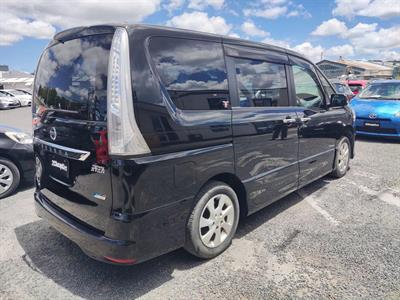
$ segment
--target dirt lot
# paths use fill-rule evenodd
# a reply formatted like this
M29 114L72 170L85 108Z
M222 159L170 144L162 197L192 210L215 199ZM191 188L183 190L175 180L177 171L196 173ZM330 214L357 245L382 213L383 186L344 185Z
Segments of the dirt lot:
M15 195L0 201L0 298L11 299L111 299L115 298L174 299L200 299L205 298L244 299L289 298L342 299L354 298L373 299L400 299L400 143L361 139L356 142L356 157L352 162L352 167L348 175L339 180L324 178L281 200L242 221L232 245L225 253L210 261L201 261L180 250L133 267L116 267L97 262L84 255L78 247L55 231L44 221L36 217L33 206L32 188L27 184ZM20 120L28 120L29 110L22 109L11 112L19 117L7 117L12 121L29 128L29 123L23 125ZM0 118L4 123L4 115L1 111Z

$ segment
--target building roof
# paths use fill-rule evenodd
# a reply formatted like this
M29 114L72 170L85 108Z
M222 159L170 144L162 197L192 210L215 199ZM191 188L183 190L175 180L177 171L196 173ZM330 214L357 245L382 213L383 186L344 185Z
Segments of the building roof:
M334 64L340 64L340 65L353 67L366 70L381 71L392 71L392 68L387 66L380 65L373 63L365 61L352 60L348 60L340 59L342 60L335 61L327 60L323 60L317 63L317 65L319 65L325 62L331 63Z
M0 80L0 84L21 84L25 83L25 85L32 85L34 80L34 75L30 74L31 73L16 71L12 70L12 71L5 72L1 72Z
M391 67L380 65L373 63L365 61L349 60L345 60L341 59L343 60L339 60L339 62L348 66L362 68L362 69L371 70L391 71L392 69Z

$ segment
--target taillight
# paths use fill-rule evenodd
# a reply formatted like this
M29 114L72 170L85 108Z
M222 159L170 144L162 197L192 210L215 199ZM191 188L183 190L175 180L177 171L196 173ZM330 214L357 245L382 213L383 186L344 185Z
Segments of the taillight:
M109 60L108 71L107 100L108 141L110 155L137 155L151 153L140 131L136 122L133 105L131 82L128 32L123 28L117 28L114 34L111 47Z

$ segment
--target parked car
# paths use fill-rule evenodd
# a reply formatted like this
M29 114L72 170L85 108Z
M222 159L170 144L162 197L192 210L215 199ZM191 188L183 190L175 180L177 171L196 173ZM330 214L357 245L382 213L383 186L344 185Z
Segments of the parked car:
M21 106L30 106L32 102L32 95L29 95L31 94L19 90L11 89L5 89L1 91L8 94L11 96L15 97L19 101Z
M345 81L334 80L330 80L330 81L333 85L337 93L346 95L346 96L349 102L354 96L355 96L352 91L348 85Z
M355 124L356 128L356 133L360 135L381 136L396 138L400 137L400 80L380 80L372 82L356 97L352 100L350 106L354 111L356 116L356 120Z
M14 97L5 92L4 92L0 90L0 109L8 109L12 108L19 107L21 106L19 101Z
M0 125L0 199L8 196L14 192L18 187L22 179L24 179L32 181L34 173L34 161L32 141L32 136L16 128Z
M134 264L182 247L200 258L213 258L229 247L236 230L240 216L247 216L317 179L328 174L339 178L346 174L354 147L353 114L344 95L335 95L329 82L314 64L296 52L274 46L204 33L145 25L119 26L104 25L71 29L57 34L42 55L36 73L33 104L34 148L37 163L35 201L37 214L78 245L91 257L105 262L119 264Z
M367 86L368 82L367 80L348 80L347 83L354 95L356 95L358 94Z

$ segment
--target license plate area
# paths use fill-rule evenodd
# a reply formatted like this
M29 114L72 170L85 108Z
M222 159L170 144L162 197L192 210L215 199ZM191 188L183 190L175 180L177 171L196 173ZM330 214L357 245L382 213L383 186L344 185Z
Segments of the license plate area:
M380 123L378 122L364 122L364 126L367 127L378 128L380 127Z
M48 154L48 167L50 175L56 178L57 179L63 180L67 180L69 179L70 167L69 161L68 159L58 155L52 154Z

